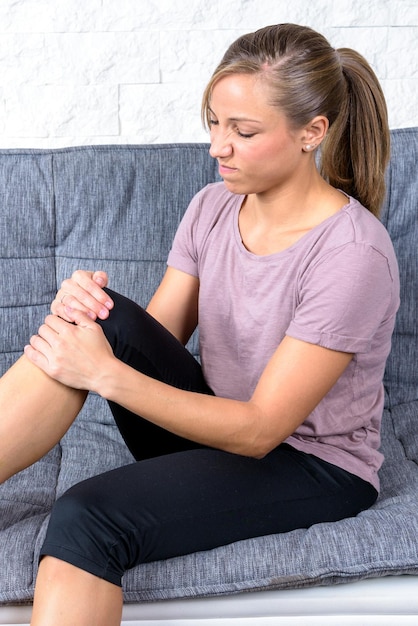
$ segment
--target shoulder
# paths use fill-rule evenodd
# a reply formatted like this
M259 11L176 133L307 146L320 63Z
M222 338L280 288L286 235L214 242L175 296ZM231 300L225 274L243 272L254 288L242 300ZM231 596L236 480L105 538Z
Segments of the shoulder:
M240 197L230 192L226 187L223 182L214 182L216 183L211 183L202 188L194 197L191 203L202 212L209 203L213 208L214 204L224 207L234 203Z
M315 241L313 248L318 256L323 259L329 256L357 255L364 258L379 258L385 260L392 272L397 273L397 261L392 242L386 228L376 217L354 198L350 198L348 203L336 214L324 222L315 234Z
M305 253L299 272L299 289L308 288L310 292L314 284L315 290L352 294L360 290L367 290L372 294L379 293L380 297L393 298L396 302L399 289L399 270L394 248L388 233L383 224L371 213L352 197L347 205L312 232L310 241L306 242Z
M383 252L392 251L393 246L388 233L384 226L377 217L376 217L359 202L351 197L349 202L340 212L336 221L335 235L341 237L343 241L361 244L368 244Z
M169 256L169 263L174 265L174 258L180 255L197 261L210 233L218 226L222 226L217 229L218 234L228 230L227 228L222 228L228 218L234 214L234 208L240 201L240 197L228 191L222 181L221 182L209 184L200 190L192 199L177 229Z
M232 216L234 208L242 202L242 196L231 193L225 186L223 182L219 182L209 184L200 190L193 198L185 214L185 220L195 229L201 232L209 232L218 223Z

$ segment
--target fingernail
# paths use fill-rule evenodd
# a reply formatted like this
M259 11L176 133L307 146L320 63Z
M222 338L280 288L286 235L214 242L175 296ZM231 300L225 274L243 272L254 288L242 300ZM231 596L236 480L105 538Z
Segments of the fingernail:
M104 318L108 317L109 313L109 310L106 308L104 308L100 310L99 315L100 318Z

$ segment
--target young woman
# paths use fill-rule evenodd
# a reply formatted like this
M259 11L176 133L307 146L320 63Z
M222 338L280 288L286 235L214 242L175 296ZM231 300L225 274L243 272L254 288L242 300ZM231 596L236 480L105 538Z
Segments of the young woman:
M382 380L399 298L397 263L388 234L376 217L384 196L384 174L390 151L385 101L379 84L367 61L350 49L334 50L322 36L305 27L288 24L265 28L239 38L229 49L210 80L203 99L203 118L210 128L211 154L218 161L223 182L207 186L192 201L175 236L165 276L146 310L108 289L105 272L79 271L63 283L45 321L21 358L1 380L0 476L3 480L39 458L66 432L91 390L108 399L117 425L138 462L79 483L56 502L42 554L34 602L33 625L115 626L120 623L122 603L121 578L126 570L140 563L207 549L249 537L281 532L352 516L373 504L379 491L379 434L383 403ZM184 347L197 324L199 328L202 369Z

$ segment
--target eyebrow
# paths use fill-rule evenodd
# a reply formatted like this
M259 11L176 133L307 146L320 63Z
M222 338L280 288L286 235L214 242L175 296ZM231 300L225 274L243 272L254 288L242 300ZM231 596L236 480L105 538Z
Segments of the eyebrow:
M248 122L261 124L262 122L259 120L249 118L245 117L231 117L233 118L229 118L228 117L229 121L238 122Z
M258 120L241 116L242 117L237 116L239 117L232 117L228 118L228 121L233 122L249 122L261 124L263 122L260 120ZM209 113L217 117L214 111L209 107L208 108Z

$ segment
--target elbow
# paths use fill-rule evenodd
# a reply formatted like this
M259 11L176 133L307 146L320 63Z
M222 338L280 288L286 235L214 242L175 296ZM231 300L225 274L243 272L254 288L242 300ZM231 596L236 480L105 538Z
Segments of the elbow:
M241 406L241 419L235 424L235 428L229 432L228 445L223 448L232 453L256 459L262 459L283 442L288 435L286 431L280 427L280 421L272 418L253 402L248 402Z
M279 445L282 443L282 440L274 439L263 437L257 437L253 439L244 441L233 450L237 454L238 454L259 460L263 459Z
M253 458L257 460L261 460L267 456L276 446L262 452L252 455L252 459Z
M264 458L277 447L277 446L281 444L276 442L272 445L263 445L255 446L248 455L249 456L255 459L260 460Z
M250 419L245 430L242 434L243 436L242 442L245 456L260 460L265 457L282 443L288 435L286 431L281 427L280 422L276 417L272 419L271 415L263 411L261 407L251 401L247 406L250 408Z

